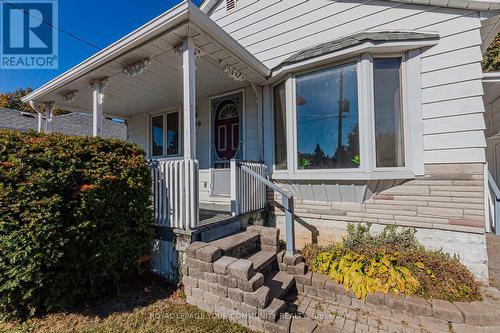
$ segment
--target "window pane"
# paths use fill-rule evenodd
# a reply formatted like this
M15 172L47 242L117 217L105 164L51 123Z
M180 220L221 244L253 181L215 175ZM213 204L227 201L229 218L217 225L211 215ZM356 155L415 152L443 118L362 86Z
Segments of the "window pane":
M286 104L285 87L285 83L282 83L274 88L273 98L274 108L274 132L275 166L276 170L282 170L287 169L287 152L286 148L287 144L286 137Z
M403 120L401 102L401 58L380 58L374 60L374 90L375 112L376 163L377 167L403 167L405 164L404 147L403 126Z
M356 63L352 63L297 77L297 90L296 94L297 112L297 135L298 169L319 169L358 168L360 163L359 148L357 76Z
M152 156L162 156L163 154L163 116L152 117Z
M179 116L178 112L176 112L167 114L167 155L179 155Z

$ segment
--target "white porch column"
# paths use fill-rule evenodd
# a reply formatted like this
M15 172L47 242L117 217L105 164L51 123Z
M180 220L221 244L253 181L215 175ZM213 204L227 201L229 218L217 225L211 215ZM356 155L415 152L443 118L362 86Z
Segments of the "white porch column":
M109 80L108 78L104 78L96 80L91 83L93 102L93 133L92 131L94 137L102 135L103 104L104 96L104 90Z
M45 127L44 131L48 134L51 130L51 126L53 111L55 107L55 103L53 102L46 102L45 104L44 102L45 110ZM39 119L39 125L41 125L41 121Z
M191 38L186 38L183 42L182 52L183 64L183 95L184 145L184 159L195 159L196 157L196 109L195 75L195 49L194 44Z

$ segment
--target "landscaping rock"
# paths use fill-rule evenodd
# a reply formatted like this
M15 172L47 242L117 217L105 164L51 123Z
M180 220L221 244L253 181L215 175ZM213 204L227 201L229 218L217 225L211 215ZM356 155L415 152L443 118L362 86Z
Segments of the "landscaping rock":
M281 313L285 311L285 309L286 305L284 301L277 299L273 299L271 303L266 308L262 309L258 309L258 312L259 318L265 321L276 322L278 319Z
M227 272L228 274L241 280L245 280L247 281L252 277L254 273L253 262L249 260L245 259L238 259L227 267Z
M293 275L304 275L306 271L306 266L304 262L302 262L298 264L293 266L292 265L288 265L287 268L287 272Z
M366 297L366 302L374 305L381 306L385 306L386 302L385 295L382 293L368 293Z
M248 316L257 316L258 312L258 310L256 307L249 305L245 303L239 302L235 302L236 306L236 310L242 314Z
M227 275L218 275L218 280L217 282L223 286L230 288L237 288L238 286L238 279Z
M187 265L191 270L191 268L195 268L200 270L204 272L208 272L212 273L213 271L213 265L214 264L210 263L187 257L189 258L186 258L185 265Z
M242 290L246 292L253 292L260 288L263 284L264 282L264 278L263 274L259 273L256 273L251 279L247 281L245 280L237 280L237 287Z
M197 288L198 286L198 279L190 276L184 276L182 280L184 286L193 288Z
M196 251L201 248L206 246L209 244L202 242L194 242L187 246L186 251L186 256L189 258L196 258Z
M196 259L200 260L205 262L212 263L217 260L221 257L222 253L221 249L215 246L211 245L207 245L196 250Z
M264 330L264 326L265 322L261 319L260 318L251 316L251 317L248 318L248 328L253 331L258 332L263 332Z
M325 289L330 292L332 293L344 295L346 294L345 289L342 285L333 280L329 279L325 282Z
M405 298L406 297L402 294L397 295L395 294L390 293L386 295L385 294L386 306L391 309L398 310L404 310L405 308L404 302Z
M218 277L219 275L215 273L212 273L204 272L204 279L209 282L212 283L218 282Z
M237 259L232 257L224 256L213 263L213 268L215 273L220 274L226 274L227 272L227 268L230 264L234 263Z
M435 299L431 301L432 307L432 317L454 323L463 323L464 319L461 312L454 304L447 301Z
M312 275L312 286L316 288L320 288L324 290L326 281L329 280L328 276L318 273L314 272Z
M263 286L254 292L244 294L244 302L252 306L263 309L264 308L269 304L270 294L270 290L267 286Z
M309 318L293 317L291 324L290 332L293 333L312 333L315 329L317 327L317 323Z
M303 275L299 274L300 275L295 275L295 279L296 283L301 283L299 284L311 286L312 284L312 277L313 273L311 272L309 272Z
M237 288L228 288L228 297L233 300L237 302L243 302L244 298L244 292L241 290Z
M454 303L459 309L462 313L464 317L465 324L474 325L491 326L495 326L500 325L500 306L498 306L498 303L480 302L467 303L458 302Z
M228 288L218 283L210 283L210 292L214 294L223 298L227 298L228 296Z
M195 278L200 279L204 279L205 277L205 272L204 272L197 268L192 267L190 268L189 269L189 276Z
M284 256L283 261L284 264L294 266L302 262L303 262L303 256L297 253L292 256L286 255Z
M273 323L267 321L265 322L264 331L266 333L289 333L290 331L291 318L287 317L280 317L280 318L277 322Z
M429 303L425 300L421 298L412 296L406 296L404 302L404 307L405 311L415 314L425 316L431 316L432 314L432 309L430 303Z

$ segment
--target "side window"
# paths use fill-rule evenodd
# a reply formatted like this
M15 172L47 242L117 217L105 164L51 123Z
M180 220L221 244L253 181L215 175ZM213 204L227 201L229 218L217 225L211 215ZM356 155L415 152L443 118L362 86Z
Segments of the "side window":
M404 167L405 163L403 123L401 88L401 58L374 58L373 63L374 99L375 125L376 161L376 167Z
M163 116L156 116L152 118L152 156L156 157L159 156L163 156L163 150L164 146L163 143L164 139L163 134Z
M283 170L287 169L287 143L286 120L286 102L285 83L282 83L275 87L273 92L274 126L274 148L275 166L276 170Z
M180 139L179 112L171 112L161 115L155 116L151 118L151 156L156 157L167 157L180 155Z

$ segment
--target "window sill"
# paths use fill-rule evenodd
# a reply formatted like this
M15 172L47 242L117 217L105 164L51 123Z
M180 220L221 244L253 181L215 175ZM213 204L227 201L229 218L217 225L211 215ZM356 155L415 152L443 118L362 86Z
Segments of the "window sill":
M310 172L314 170L308 170L308 172L289 173L283 172L275 172L270 176L274 180L376 180L409 179L415 178L414 173L408 170L375 171L370 173L360 172L324 171Z

